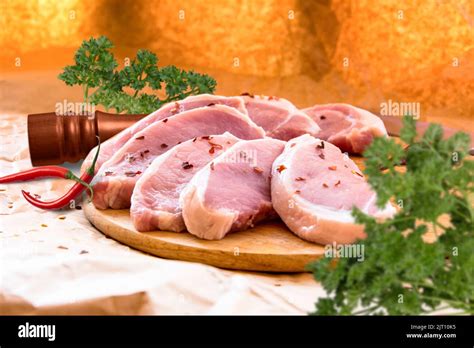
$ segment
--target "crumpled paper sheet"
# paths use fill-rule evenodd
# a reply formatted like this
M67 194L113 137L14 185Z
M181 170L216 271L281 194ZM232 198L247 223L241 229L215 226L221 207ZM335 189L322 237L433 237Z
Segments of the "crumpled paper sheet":
M106 237L91 225L80 210L45 211L32 207L21 196L21 188L39 195L47 200L65 193L71 184L58 179L48 179L39 181L16 184L0 185L0 314L34 314L59 315L80 314L85 315L180 314L304 314L313 310L316 299L324 294L323 290L312 278L311 274L285 274L276 275L260 273L229 271L202 264L163 259L137 251ZM26 115L2 114L0 118L0 175L10 174L30 167L26 130Z

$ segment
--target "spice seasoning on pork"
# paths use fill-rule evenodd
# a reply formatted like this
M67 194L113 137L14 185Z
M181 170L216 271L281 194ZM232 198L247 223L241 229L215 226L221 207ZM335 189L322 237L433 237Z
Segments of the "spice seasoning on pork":
M137 140L142 140L146 137L143 135L138 137L134 138Z
M294 180L299 181L305 181L306 179L302 177L298 177Z
M330 187L325 183L324 183L321 185L325 188L326 188Z
M263 173L263 169L259 167L254 166L256 167L253 167L254 172L259 173L259 174Z
M163 142L160 146L162 149L163 147L163 149L168 147L168 145L164 143Z
M141 171L137 171L133 172L134 171L130 171L123 173L126 175L124 176L131 177L135 177L135 176L140 174L142 173Z
M174 115L178 113L179 113L180 109L180 104L177 102L175 102L175 106L171 111L172 114Z
M283 170L287 169L283 164L281 165L279 165L277 169L277 170L280 174Z
M191 164L187 161L182 163L182 168L186 170L189 169L193 168L193 165Z
M218 149L218 150L223 148L222 145L214 143L210 141L207 142L211 145L211 149L210 147L209 152L210 154L214 154L216 149Z
M251 98L254 98L254 95L247 92L243 92L245 93L241 93L241 96L247 96Z
M335 165L331 165L333 166L329 166L328 169L334 171L338 170L337 169L337 166Z

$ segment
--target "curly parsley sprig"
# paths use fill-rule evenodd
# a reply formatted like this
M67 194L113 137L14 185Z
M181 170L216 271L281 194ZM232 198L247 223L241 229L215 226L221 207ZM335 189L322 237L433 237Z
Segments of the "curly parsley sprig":
M363 263L353 258L341 258L336 261L326 258L312 263L309 267L314 273L315 279L321 282L329 296L317 301L315 314L322 315L379 314L402 315L427 313L445 307L457 309L459 313L474 314L474 220L473 195L474 161L467 159L470 143L469 135L458 133L443 141L442 127L433 124L418 141L415 123L412 117L405 117L401 138L409 147L405 148L390 138L377 138L364 154L367 159L365 172L372 187L378 194L377 206L382 207L391 199L402 209L391 219L380 222L356 209L352 211L357 223L364 224L367 238L357 243L364 245L365 254ZM435 241L427 242L425 238L428 231L436 235ZM406 162L406 172L396 169L403 158Z
M108 38L102 36L84 41L75 54L74 59L76 65L66 66L63 72L57 77L69 85L80 85L83 89L84 102L90 102L97 105L103 105L107 110L115 109L117 113L127 112L132 113L149 113L159 108L165 103L182 99L188 96L203 93L211 93L215 90L216 82L212 77L192 71L186 71L173 66L157 67L158 59L155 54L147 50L139 50L136 57L126 66L121 70L117 70L118 64L111 50L114 46ZM161 90L164 85L166 96L163 100L153 94L144 93L143 89L148 88L154 91ZM132 89L132 94L127 93L124 89Z

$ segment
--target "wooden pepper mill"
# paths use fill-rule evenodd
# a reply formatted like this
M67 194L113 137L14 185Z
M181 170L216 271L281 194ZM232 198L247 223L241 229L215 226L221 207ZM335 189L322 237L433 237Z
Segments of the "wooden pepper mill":
M65 162L75 162L86 157L90 150L97 145L97 140L96 135L100 137L102 143L147 115L112 114L99 111L95 111L92 115L58 115L54 112L28 115L28 136L30 156L33 166L38 166L55 164L59 164Z

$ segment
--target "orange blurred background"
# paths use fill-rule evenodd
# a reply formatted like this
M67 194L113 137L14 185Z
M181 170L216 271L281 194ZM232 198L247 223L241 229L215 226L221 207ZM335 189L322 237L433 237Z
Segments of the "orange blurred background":
M421 118L430 121L442 120L452 126L473 130L474 122L474 0L385 1L351 0L206 0L155 1L81 0L2 0L0 4L0 67L1 81L0 112L36 113L54 110L55 103L62 100L81 101L80 88L66 86L56 78L62 67L72 63L74 53L83 40L93 36L106 35L115 43L114 53L119 60L134 56L138 48L148 48L158 55L161 66L170 64L211 74L219 84L216 93L230 95L246 92L286 97L300 107L306 107L317 103L346 102L380 113L380 104L389 99L396 102L417 102L421 104Z

